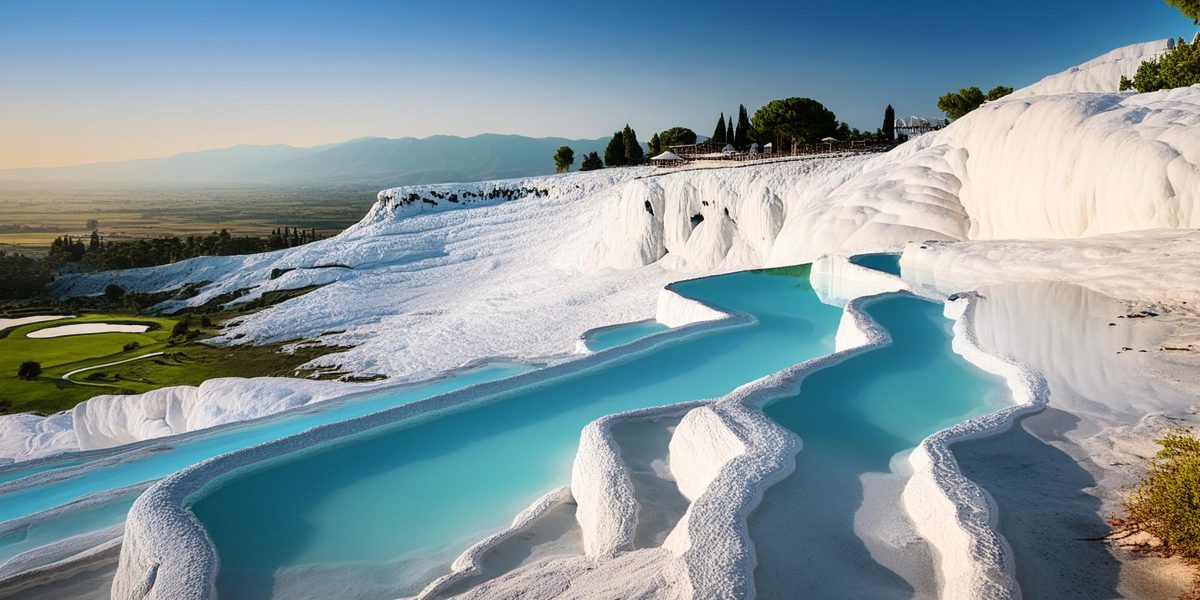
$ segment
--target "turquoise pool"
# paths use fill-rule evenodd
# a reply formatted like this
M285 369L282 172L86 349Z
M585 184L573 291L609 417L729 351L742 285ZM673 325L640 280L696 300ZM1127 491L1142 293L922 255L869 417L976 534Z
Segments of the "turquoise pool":
M898 276L901 276L900 263L901 254L892 253L874 253L870 254L862 254L853 256L849 259L851 263Z
M757 549L756 590L760 598L784 598L802 588L810 598L844 598L851 580L854 596L876 598L912 598L914 590L900 577L875 561L855 531L855 516L864 499L862 477L869 473L887 473L893 455L913 448L933 432L999 408L1010 401L1003 380L981 371L951 350L951 322L942 316L942 305L899 294L870 303L864 311L891 334L893 343L813 373L803 380L798 395L779 399L766 407L765 414L797 434L804 441L792 475L768 489L748 524Z
M590 351L597 352L632 342L670 329L666 326L653 320L648 320L603 328L589 333L584 337L584 343Z
M137 448L127 460L109 463L110 456L92 468L83 467L63 479L18 488L0 495L0 521L7 521L57 507L86 496L160 478L208 458L296 433L319 425L353 418L480 383L497 380L531 370L535 366L511 363L501 363L466 371L452 377L417 385L388 389L357 397L331 400L308 408L261 420L168 439ZM17 554L46 543L113 526L122 522L133 497L120 496L101 506L41 521L0 535L0 563Z
M298 595L312 597L332 594L388 598L414 593L431 578L444 572L453 558L479 537L506 527L514 515L550 488L567 483L581 428L600 416L632 409L724 395L739 385L831 351L841 310L821 303L809 285L807 267L739 273L681 283L676 288L681 294L756 317L751 325L718 328L682 338L667 338L644 351L415 422L387 427L229 478L196 500L192 508L216 545L219 557L218 590L223 599Z

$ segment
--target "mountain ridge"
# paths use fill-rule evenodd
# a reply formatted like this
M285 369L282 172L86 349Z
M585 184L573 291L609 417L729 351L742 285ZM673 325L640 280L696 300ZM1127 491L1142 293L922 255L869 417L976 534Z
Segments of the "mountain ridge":
M608 139L572 139L557 137L536 138L512 134L486 133L468 137L448 135L390 138L371 136L305 148L283 144L239 144L229 147L185 152L165 157L93 163L64 167L28 168L0 170L0 181L15 182L175 183L312 184L338 182L376 183L382 186L445 182L455 180L480 180L549 174L554 172L553 153L559 146L568 145L575 150L578 162L586 152L602 151Z

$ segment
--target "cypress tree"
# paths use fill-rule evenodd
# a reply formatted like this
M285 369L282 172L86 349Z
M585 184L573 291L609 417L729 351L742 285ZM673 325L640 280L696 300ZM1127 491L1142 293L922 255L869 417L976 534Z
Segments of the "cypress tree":
M733 143L739 149L744 149L750 146L750 123L747 111L744 105L739 105L739 110L737 123Z
M726 139L726 143L731 144L735 141L735 134L733 118L731 112L731 117L727 122Z
M622 131L616 131L607 146L604 152L604 161L606 165L610 167L625 165L625 148Z
M627 124L622 133L626 164L634 165L643 163L644 151L636 136L636 132Z
M722 145L726 143L726 129L724 115L721 113L712 137L709 141L713 144Z
M888 104L885 110L883 129L882 127L884 141L892 144L895 140L895 112L892 106Z
M652 155L658 155L662 150L660 137L658 133L654 133L648 144L650 150Z

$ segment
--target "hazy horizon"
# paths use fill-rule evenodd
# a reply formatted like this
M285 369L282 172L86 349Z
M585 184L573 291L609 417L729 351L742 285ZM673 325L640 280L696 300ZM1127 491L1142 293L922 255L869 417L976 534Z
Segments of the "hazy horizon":
M8 167L0 168L0 172L35 170L69 169L116 163L144 161L154 161L173 158L185 155L232 150L242 147L267 148L274 147L285 147L302 150L312 150L324 147L331 147L368 139L404 140L408 139L422 141L434 138L446 137L467 140L487 136L520 137L535 140L563 140L569 142L581 142L608 139L610 135L587 138L569 138L561 136L540 136L536 137L513 133L500 133L488 131L470 135L432 134L427 136L397 136L393 137L368 135L348 139L320 142L309 145L300 145L281 143L237 143L225 146L198 148L165 155L151 156L138 156L108 160L102 160L83 163L45 166L23 167Z
M100 4L75 0L0 2L0 169L64 166L164 156L242 144L310 146L367 136L418 137L501 131L532 137L597 138L627 123L644 136L680 124L706 135L721 111L728 114L744 103L751 111L774 98L806 95L822 102L853 127L872 130L880 125L883 106L890 102L900 114L934 115L937 95L964 86L1024 85L1119 46L1194 31L1193 25L1164 3L1122 3L1101 8L1082 0L1049 3L1021 0L997 7L937 0L916 11L880 1L817 5L733 7L717 2L608 3L587 5L528 2L516 7L479 3L424 5L365 1L331 4L266 1L144 4L121 0Z

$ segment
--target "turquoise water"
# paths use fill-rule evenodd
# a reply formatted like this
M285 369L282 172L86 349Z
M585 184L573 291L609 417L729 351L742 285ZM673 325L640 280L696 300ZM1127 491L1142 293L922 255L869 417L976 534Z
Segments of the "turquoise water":
M63 461L52 461L41 463L36 466L28 467L23 467L14 465L4 470L0 471L0 483L6 483L10 481L14 481L32 475L60 468L84 464L87 461L72 459Z
M877 253L873 254L863 254L853 256L849 259L851 263L898 276L900 276L900 261L901 255L892 253Z
M632 342L654 334L669 330L667 326L652 320L609 327L588 334L585 338L585 344L590 351L597 352Z
M138 494L129 493L84 510L74 511L52 519L43 519L0 536L0 564L22 553L82 534L105 529L122 523Z
M159 478L211 457L283 437L323 424L345 420L481 383L509 377L536 368L529 365L501 363L467 371L453 377L418 385L396 388L345 400L331 400L300 411L181 438L169 438L148 448L143 447L127 461L95 467L61 480L14 490L0 496L0 521L7 521L59 506L94 493L116 489ZM102 529L122 522L132 498L113 499L114 510L106 505L79 514L57 517L0 537L0 561L33 547L31 539L55 541L50 535L62 535L58 539ZM45 534L33 535L34 530Z
M430 418L375 430L361 437L290 458L266 468L234 476L196 501L192 509L216 544L220 562L217 587L223 599L293 595L313 598L334 593L342 596L392 598L414 592L445 569L456 555L482 536L507 526L515 514L548 490L568 482L581 428L600 416L628 410L726 394L739 385L831 351L841 310L821 303L809 286L806 267L734 274L678 284L679 293L725 308L753 314L756 324L719 328L681 339L667 339L642 352Z
M874 561L854 531L855 514L864 501L862 477L870 473L888 473L891 457L920 443L927 435L975 416L993 411L1009 402L1003 380L981 371L951 351L951 322L942 316L942 305L903 295L890 297L867 305L866 312L892 335L893 343L809 375L802 383L799 394L773 402L764 410L768 416L799 435L804 444L796 459L796 471L782 482L768 489L759 508L750 516L750 532L758 550L755 583L759 598L785 598L802 588L809 598L845 598L850 580L853 597L911 598L914 590L897 575Z

